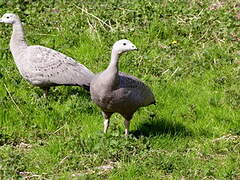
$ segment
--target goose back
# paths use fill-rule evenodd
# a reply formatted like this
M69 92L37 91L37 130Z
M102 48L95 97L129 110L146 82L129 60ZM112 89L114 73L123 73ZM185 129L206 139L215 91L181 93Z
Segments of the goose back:
M90 86L90 82L94 75L94 74L83 65L77 62L73 59L59 52L49 48L41 46L29 46L23 50L15 59L17 65L20 72L24 78L32 84L41 87L47 87L55 85L69 85Z
M129 88L133 91L133 95L134 95L137 102L138 102L139 106L147 106L151 104L155 103L155 99L153 94L149 87L137 78L133 76L128 75L122 72L119 72L120 88Z

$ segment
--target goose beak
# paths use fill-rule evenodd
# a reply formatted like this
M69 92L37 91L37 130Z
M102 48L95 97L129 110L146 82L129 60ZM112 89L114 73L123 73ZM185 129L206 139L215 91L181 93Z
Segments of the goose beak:
M138 50L138 49L135 45L134 47L133 45L132 50Z

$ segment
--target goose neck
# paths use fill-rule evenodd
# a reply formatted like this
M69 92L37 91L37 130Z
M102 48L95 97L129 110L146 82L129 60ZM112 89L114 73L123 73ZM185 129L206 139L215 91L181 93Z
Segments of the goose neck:
M118 72L118 67L119 55L116 51L112 50L111 56L111 60L109 65L108 68L109 69L113 70L117 72Z
M25 42L24 32L22 24L20 20L16 21L13 25L13 31L10 42L10 49L14 56L19 53L22 49L27 47L26 40Z

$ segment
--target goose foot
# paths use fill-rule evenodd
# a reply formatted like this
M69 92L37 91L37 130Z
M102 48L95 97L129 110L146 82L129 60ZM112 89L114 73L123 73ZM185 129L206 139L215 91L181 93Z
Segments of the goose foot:
M104 122L104 131L103 129L104 133L108 133L107 132L109 125L109 119L105 119Z
M47 98L48 93L50 88L41 88L44 90L43 97L46 98Z
M130 121L129 120L125 120L124 122L125 128L125 136L128 136L129 135L129 131Z
M103 128L104 133L108 133L107 132L109 126L110 120L110 116L111 118L112 113L106 112L102 112L102 114L104 118L104 130Z

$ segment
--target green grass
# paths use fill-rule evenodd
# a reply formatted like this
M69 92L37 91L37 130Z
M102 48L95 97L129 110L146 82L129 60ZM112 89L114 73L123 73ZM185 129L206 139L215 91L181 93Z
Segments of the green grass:
M38 88L32 86L22 79L15 65L8 47L12 27L0 24L0 179L18 179L29 177L37 179L93 179L97 178L120 179L240 179L240 56L239 29L240 21L236 18L240 11L239 1L235 0L224 2L219 4L212 0L180 0L176 1L136 0L129 1L125 0L86 1L65 1L51 0L47 1L25 0L9 1L1 0L0 5L0 16L6 12L15 12L20 16L24 24L28 44L40 44L60 51L74 58L95 72L99 72L105 69L109 63L111 47L116 40L123 38L130 39L140 50L126 54L121 57L120 67L122 71L140 78L151 87L156 97L157 105L140 109L134 116L131 125L131 134L129 138L124 138L123 118L117 114L112 117L109 131L107 135L102 134L103 120L100 111L90 100L89 94L79 87L60 87L52 88L48 99L42 98L42 91ZM113 169L106 170L100 169L104 165L109 165Z

